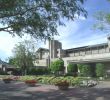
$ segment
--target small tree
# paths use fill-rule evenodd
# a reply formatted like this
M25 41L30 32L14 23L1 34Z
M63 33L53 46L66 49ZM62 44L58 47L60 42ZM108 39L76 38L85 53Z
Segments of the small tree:
M75 64L69 63L67 67L67 68L68 73L72 74L70 73L76 73L77 71L77 65Z
M51 71L55 73L55 74L59 72L59 71L63 71L64 69L64 61L61 59L59 59L51 63Z
M26 75L28 70L34 66L33 63L33 62L35 59L35 45L32 40L26 40L22 42L21 42L16 45L15 46L13 50L13 57L9 58L9 63L15 65L15 66L20 68L22 71L22 75Z
M105 71L104 64L98 63L96 65L96 76L99 77L103 77L105 75Z

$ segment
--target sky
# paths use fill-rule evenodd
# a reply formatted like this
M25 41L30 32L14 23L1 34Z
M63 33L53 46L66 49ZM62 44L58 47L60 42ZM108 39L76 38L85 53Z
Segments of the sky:
M86 10L88 13L88 15L87 19L82 16L81 16L77 19L74 21L67 21L65 22L66 26L59 26L58 28L59 36L57 36L53 37L57 40L58 40L63 43L62 44L63 49L67 49L77 47L91 45L102 43L108 42L107 41L107 34L110 34L110 33L98 31L99 30L94 30L92 29L93 25L95 22L95 18L93 16L96 12L101 11L110 12L110 2L109 2L106 0L86 0L86 1L83 6ZM0 32L0 59L4 60L2 61L7 61L7 58L11 56L12 56L12 50L15 44L16 44L26 38L27 38L26 36L23 38L22 39L16 36L17 37L11 37L13 36L8 33L2 32ZM43 47L48 48L48 42L45 43L40 41L39 44L42 44L39 46Z

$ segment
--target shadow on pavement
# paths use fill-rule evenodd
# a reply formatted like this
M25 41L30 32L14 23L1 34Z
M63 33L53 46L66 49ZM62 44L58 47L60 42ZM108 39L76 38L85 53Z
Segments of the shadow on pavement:
M36 85L36 87L29 87L23 83L22 82L18 82L7 84L3 84L5 83L0 82L0 100L110 100L110 88L69 88L69 90L65 91L58 90L57 87L49 85Z

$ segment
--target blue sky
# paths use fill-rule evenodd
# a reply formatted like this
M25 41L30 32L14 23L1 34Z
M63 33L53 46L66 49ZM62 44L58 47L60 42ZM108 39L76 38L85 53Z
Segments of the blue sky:
M60 35L61 36L55 36L55 39L60 40L58 41L62 42L63 49L71 48L76 47L88 45L98 44L100 43L107 42L107 34L109 33L106 33L98 31L92 30L93 25L95 22L93 15L98 11L101 11L110 12L110 2L109 2L106 0L87 0L84 5L83 5L86 10L87 10L88 14L88 16L86 20L84 17L80 16L78 20L77 18L74 22L70 21L66 21L66 27L62 26L58 27L58 31ZM20 41L24 39L25 38L21 39L19 37L15 37L13 38L10 34L3 32L1 32L0 35L0 57L2 60L6 60L8 57L12 55L12 50L15 44ZM46 47L47 48L48 46L48 42L47 44L43 44L42 42L42 47Z

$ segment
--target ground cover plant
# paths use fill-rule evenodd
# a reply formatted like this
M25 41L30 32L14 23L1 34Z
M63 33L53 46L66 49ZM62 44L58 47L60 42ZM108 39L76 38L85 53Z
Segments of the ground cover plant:
M43 84L52 85L56 85L54 84L60 81L67 81L68 82L70 86L79 87L84 84L82 83L85 82L83 83L88 82L92 80L98 81L94 78L82 77L65 76L56 76L52 75L54 76L50 75L42 75L32 76L28 75L26 76L19 76L19 80L17 81L21 81L25 83L25 82L29 80L33 80L37 81L37 84ZM4 76L4 78L6 77L8 76ZM2 77L3 79L3 76Z
M22 81L34 79L39 83L42 84L48 84L53 85L58 82L61 81L67 81L68 82L70 86L80 86L81 82L84 80L88 80L88 78L86 77L79 77L65 76L67 77L63 76L53 76L43 75L40 75L36 76L24 76L19 79Z

